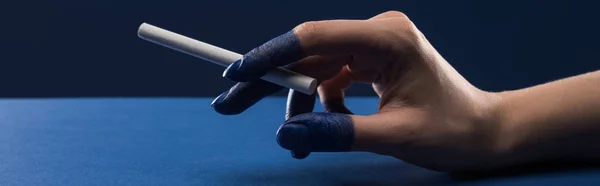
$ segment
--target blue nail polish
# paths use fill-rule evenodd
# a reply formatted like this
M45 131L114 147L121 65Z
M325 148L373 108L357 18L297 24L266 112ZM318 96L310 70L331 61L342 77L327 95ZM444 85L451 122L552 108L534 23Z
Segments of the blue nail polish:
M240 75L244 75L238 72L239 67L242 62L243 59L240 59L229 65L224 71L222 75L222 77L226 78L233 81L240 82L244 82L244 80L245 78L240 76Z
M223 74L223 77L239 82L246 82L255 80L265 75L268 71L297 61L305 57L301 46L300 41L293 31L290 31L269 41L245 54L242 59L235 62L228 67Z
M215 105L220 103L226 98L229 93L229 91L226 91L222 93L216 98L211 102L211 107L215 108Z

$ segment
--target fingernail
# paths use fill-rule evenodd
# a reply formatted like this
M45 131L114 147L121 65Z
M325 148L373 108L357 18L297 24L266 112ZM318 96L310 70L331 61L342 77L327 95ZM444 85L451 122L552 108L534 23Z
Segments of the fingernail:
M213 101L211 104L211 108L212 106L216 112L223 115L235 115L240 113L244 111L246 107L243 105L236 104L235 102L230 102L233 100L225 100L230 96L231 90L228 90L221 94L215 99Z
M243 79L245 79L241 74L239 70L241 64L243 59L241 59L236 61L227 67L224 71L222 75L222 77L226 78L233 81L240 82L244 82L245 80Z
M309 151L310 147L309 138L309 129L305 125L299 124L289 123L284 125L277 131L277 141L280 146L285 149L297 151Z
M218 97L213 100L210 105L211 105L211 107L215 108L215 105L217 105L223 101L227 96L229 93L229 91L224 91L226 92L221 93Z

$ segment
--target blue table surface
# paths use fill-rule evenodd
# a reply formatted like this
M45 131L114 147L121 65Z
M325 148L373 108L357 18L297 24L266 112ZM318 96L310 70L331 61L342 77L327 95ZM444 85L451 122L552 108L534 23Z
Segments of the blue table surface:
M430 171L404 163L395 159L368 153L314 153L305 160L292 159L289 152L279 147L275 140L275 132L284 119L285 98L268 98L242 114L234 116L223 116L214 112L210 106L211 99L196 98L81 98L77 99L0 99L0 185L153 185L359 185L509 185L538 184L542 185L589 184L600 184L600 169L585 169L469 179L459 179L447 174ZM373 98L349 98L346 103L358 114L370 114L376 111L377 100Z

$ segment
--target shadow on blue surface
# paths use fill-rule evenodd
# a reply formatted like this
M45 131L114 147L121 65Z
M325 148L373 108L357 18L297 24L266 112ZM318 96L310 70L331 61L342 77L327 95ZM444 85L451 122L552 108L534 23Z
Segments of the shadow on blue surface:
M146 186L157 185L236 185L283 185L287 186L302 185L364 185L373 186L396 185L593 185L600 182L600 167L586 162L541 163L497 172L462 175L453 175L431 171L402 162L393 158L367 153L315 153L302 160L294 160L288 152L275 143L275 131L283 120L285 103L284 98L269 98L262 101L246 112L235 116L218 115L209 106L211 99L114 99L0 99L0 185L142 185ZM377 98L348 98L347 104L357 114L368 114L376 111Z
M429 185L446 184L452 181L451 175L426 170L392 159L384 159L373 161L373 158L348 158L344 156L340 156L337 161L330 156L328 161L319 161L327 163L313 164L305 164L301 166L291 166L281 165L264 167L262 173L256 173L256 170L248 170L225 176L225 180L229 179L234 180L239 183L253 183L259 185L341 185L345 186L366 185L374 186L393 185Z
M321 185L360 186L364 185L375 186L402 185L497 185L526 184L563 185L580 183L584 184L597 183L600 179L596 176L590 176L591 171L600 169L599 164L591 164L584 162L545 162L521 166L490 172L458 174L451 174L429 171L394 160L375 162L354 162L346 164L331 163L314 166L292 167L270 167L270 169L278 169L267 174L257 175L252 171L229 175L236 182L244 182L265 185L305 185L308 181L294 182L296 180L309 179Z
M542 174L551 174L563 172L576 171L587 171L596 169L600 168L600 164L596 162L590 161L545 161L541 162L538 162L522 165L507 168L499 170L484 172L477 172L457 174L453 174L452 176L455 180L466 181L472 181L488 179L494 178L511 177L525 176L529 175Z

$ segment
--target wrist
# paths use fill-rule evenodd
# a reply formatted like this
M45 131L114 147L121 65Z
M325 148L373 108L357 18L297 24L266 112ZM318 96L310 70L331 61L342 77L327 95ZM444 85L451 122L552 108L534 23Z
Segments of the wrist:
M538 159L544 156L548 156L548 154L544 154L545 151L539 151L535 152L534 148L528 147L528 140L526 137L530 131L527 125L522 125L520 121L521 114L518 109L513 108L516 106L514 102L519 100L522 93L523 95L523 90L514 90L510 91L507 91L492 93L495 98L491 115L489 121L498 127L496 138L495 155L497 161L502 162L502 166L509 166L523 163L532 160Z
M482 105L475 117L479 121L477 125L484 125L487 131L486 136L490 138L492 142L485 148L489 155L489 160L491 168L508 166L512 164L520 158L517 149L520 142L514 132L516 130L507 117L510 111L509 106L511 102L508 95L512 93L508 91L506 92L484 92L485 98L480 105Z

